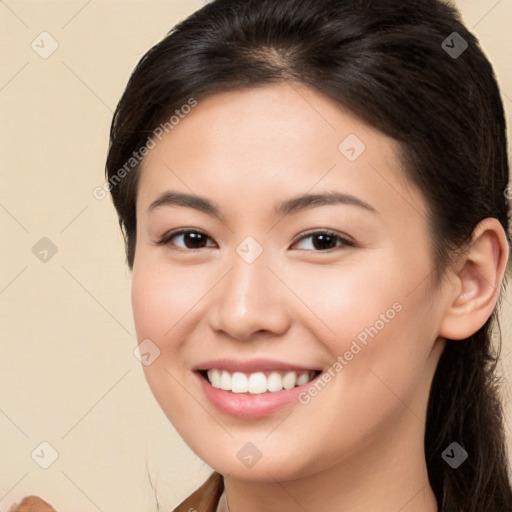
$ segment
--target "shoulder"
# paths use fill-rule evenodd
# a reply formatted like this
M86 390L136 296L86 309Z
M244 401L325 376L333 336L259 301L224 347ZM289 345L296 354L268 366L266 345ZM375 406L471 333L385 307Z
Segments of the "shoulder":
M214 471L206 481L188 497L173 510L173 512L192 512L196 511L207 512L216 512L219 501L224 489L223 476L219 473ZM27 496L19 503L12 506L7 512L57 512L52 506L38 496Z
M171 512L216 512L219 500L224 490L224 485L223 476L215 470L206 481Z

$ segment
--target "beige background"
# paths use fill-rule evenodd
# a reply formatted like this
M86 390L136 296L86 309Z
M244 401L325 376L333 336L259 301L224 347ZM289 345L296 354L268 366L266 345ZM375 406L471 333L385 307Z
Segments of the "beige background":
M162 38L174 24L205 3L200 0L134 1L87 0L62 2L0 0L0 40L3 51L0 67L0 231L2 235L0 275L0 328L3 336L0 363L0 512L5 512L13 502L30 493L42 495L60 511L113 511L138 512L156 510L156 501L146 471L146 463L163 510L169 510L205 479L211 470L186 447L158 407L144 379L140 364L132 352L136 344L130 304L130 274L125 266L122 240L110 199L96 200L91 193L102 182L110 118L133 67L147 50ZM512 0L458 0L465 21L480 40L498 75L509 120L512 112L512 31ZM510 383L512 370L511 293L505 296L503 316L503 372ZM57 247L57 254L42 263L31 249L44 236ZM512 425L511 390L506 388L509 440ZM50 461L51 450L40 442L50 443L59 456L47 470L39 466ZM40 56L57 44L57 50L46 59Z

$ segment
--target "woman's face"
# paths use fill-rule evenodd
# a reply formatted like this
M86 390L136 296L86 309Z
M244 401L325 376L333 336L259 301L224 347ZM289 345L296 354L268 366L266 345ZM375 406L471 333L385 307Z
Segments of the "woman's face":
M434 285L425 200L403 178L393 140L368 126L324 96L299 85L281 84L218 94L203 99L151 148L142 166L137 199L137 239L133 272L132 303L138 340L142 347L145 375L158 403L188 445L209 465L224 474L265 481L298 478L356 460L370 461L398 443L422 449L426 406L431 381L444 341L438 337L443 308L442 290ZM204 378L208 369L214 386Z

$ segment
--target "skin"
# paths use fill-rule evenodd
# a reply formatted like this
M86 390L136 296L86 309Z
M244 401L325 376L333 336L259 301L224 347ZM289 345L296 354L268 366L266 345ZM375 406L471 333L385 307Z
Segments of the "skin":
M13 505L15 506L7 512L56 512L54 508L40 498L36 496L27 496L17 505Z
M372 128L329 99L303 86L282 83L269 86L219 93L200 100L197 107L151 150L142 165L137 201L137 239L132 282L132 304L138 340L149 339L159 347L161 355L143 370L159 405L193 452L223 475L230 512L260 512L318 510L329 512L432 512L438 509L428 480L423 446L427 401L433 375L447 338L462 339L476 331L492 313L509 253L504 233L497 219L486 219L476 228L474 242L439 284L433 277L426 205L421 194L403 177L395 141ZM308 404L293 403L271 415L257 419L236 418L220 412L205 397L191 368L206 359L268 357L326 371L366 327L372 326L397 302L402 308ZM376 213L354 205L337 204L312 207L288 216L275 216L273 206L296 195L334 191L353 195L375 208ZM149 211L148 206L166 190L197 194L219 205L223 220L185 206L163 206ZM163 246L156 243L165 233L183 228L195 228L209 236L206 248L192 249L180 234ZM354 242L325 251L314 244L318 237L300 237L326 228ZM249 235L260 244L264 252L250 265L236 253L236 247ZM355 161L349 161L337 147L350 134L355 134L367 147ZM241 463L236 453L249 441L263 454L260 460L250 468Z

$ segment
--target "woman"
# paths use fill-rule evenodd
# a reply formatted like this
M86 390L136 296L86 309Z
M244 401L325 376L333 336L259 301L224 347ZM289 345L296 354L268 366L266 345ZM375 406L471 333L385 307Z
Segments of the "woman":
M507 185L508 170L503 109L491 66L453 8L438 1L215 0L183 21L142 59L132 75L114 116L107 167L110 190L126 237L128 266L133 270L132 299L138 339L160 355L143 369L156 399L184 440L215 472L202 490L175 510L217 510L243 511L264 510L317 510L512 511L501 408L493 371L497 361L488 334L509 254Z
M127 264L132 271L132 305L145 376L160 406L191 449L215 471L207 481L174 511L328 511L503 512L512 510L512 497L502 409L495 370L499 355L490 338L509 257L508 167L503 109L493 71L474 36L464 27L455 9L437 0L215 0L185 19L143 57L131 77L114 115L107 164L108 184L126 241Z

